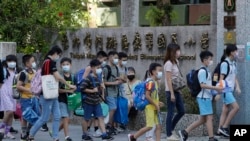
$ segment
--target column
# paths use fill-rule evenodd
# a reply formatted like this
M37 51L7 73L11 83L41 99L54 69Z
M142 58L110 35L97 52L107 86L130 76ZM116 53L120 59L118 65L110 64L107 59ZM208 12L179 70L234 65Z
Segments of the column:
M139 23L139 1L141 0L121 0L121 26L124 27L138 27Z

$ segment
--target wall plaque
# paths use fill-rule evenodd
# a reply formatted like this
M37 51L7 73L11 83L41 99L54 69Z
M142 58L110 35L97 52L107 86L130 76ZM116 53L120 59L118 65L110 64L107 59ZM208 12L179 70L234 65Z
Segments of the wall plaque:
M234 16L224 16L224 27L227 29L235 29L236 25L236 17Z
M229 12L234 12L236 9L236 0L224 0L224 11Z
M224 32L224 44L236 44L236 32L230 31L228 32Z

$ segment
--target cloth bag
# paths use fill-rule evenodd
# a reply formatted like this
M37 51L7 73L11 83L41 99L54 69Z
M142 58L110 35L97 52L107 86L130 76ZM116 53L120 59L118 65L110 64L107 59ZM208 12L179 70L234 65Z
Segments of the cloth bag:
M70 95L67 96L67 98L68 106L69 110L74 110L81 106L82 101L81 100L81 93L79 92L75 92L77 93L74 93Z
M176 77L172 79L172 86L174 91L178 91L186 87L186 83L180 70L178 64L177 65L178 69L180 74L180 76L176 76Z
M59 83L55 78L53 75L49 74L49 63L45 63L45 74L48 74L46 75L42 75L42 88L44 99L53 99L58 98L59 94Z

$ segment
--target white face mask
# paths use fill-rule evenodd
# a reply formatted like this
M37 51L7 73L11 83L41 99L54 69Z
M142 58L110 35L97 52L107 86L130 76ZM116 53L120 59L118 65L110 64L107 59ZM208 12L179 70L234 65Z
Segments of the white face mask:
M16 66L16 62L9 62L8 64L7 62L8 68L14 69Z
M213 65L213 60L210 60L208 65L211 66Z
M62 70L65 72L69 72L70 70L70 66L68 65L64 65L63 67L62 65Z
M176 57L180 57L181 54L180 50L177 50L176 53Z
M54 60L54 61L58 61L60 58L58 55Z
M162 78L163 74L162 72L157 72L157 78L160 79Z
M34 61L32 64L32 68L35 69L36 67L36 63Z
M117 65L119 60L117 59L113 59L113 63L116 65Z
M122 61L122 65L125 66L127 65L127 61Z
M102 62L102 67L105 67L107 64L107 62L105 61Z
M96 74L101 74L102 73L102 69L101 68L97 68L99 69L96 69Z

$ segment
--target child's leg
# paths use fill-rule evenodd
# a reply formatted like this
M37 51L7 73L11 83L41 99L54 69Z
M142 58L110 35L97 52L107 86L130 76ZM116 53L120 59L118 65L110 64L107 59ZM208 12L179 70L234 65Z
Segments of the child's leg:
M206 118L206 125L208 132L209 138L213 138L214 137L213 128L213 115L207 115Z
M156 126L155 134L156 136L156 141L160 141L161 139L161 125L159 124L157 125Z
M146 127L142 128L133 135L135 139L136 138L137 139L138 138L142 135L146 133L148 131L152 129L152 127Z
M99 120L100 119L96 118L94 120L94 127L95 129L93 130L97 131L99 128ZM105 125L105 124L104 123L104 125Z
M232 110L229 112L227 117L223 125L221 126L224 128L228 128L229 125L232 119L236 114L239 110L239 106L237 102L235 102L229 105L232 106Z
M64 118L63 119L63 126L65 137L69 136L68 128L69 124L69 119L70 118L66 117Z
M224 124L227 116L227 114L229 110L229 106L224 104L223 104L221 116L220 117L219 126L218 129L219 127L218 131Z
M106 135L106 130L104 122L104 118L103 117L99 117L98 120L99 126L100 124L100 128L103 134L104 132Z
M206 121L206 116L201 116L198 118L200 119L194 122L185 129L186 132L188 133L192 131L192 130L205 123Z

